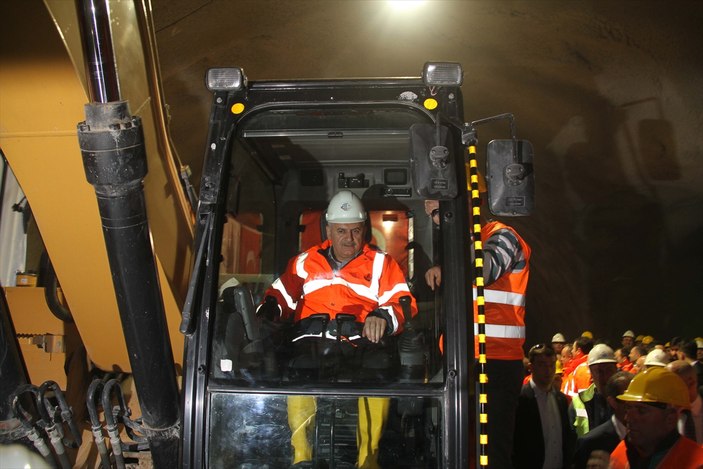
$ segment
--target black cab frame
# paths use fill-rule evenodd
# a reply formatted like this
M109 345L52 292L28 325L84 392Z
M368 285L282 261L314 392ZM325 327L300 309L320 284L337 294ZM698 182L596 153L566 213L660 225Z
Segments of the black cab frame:
M183 390L181 459L183 467L287 468L291 463L290 431L286 419L286 399L290 396L314 396L317 400L313 447L317 467L354 467L357 400L369 397L387 397L391 402L378 459L383 467L468 468L478 449L472 423L475 415L469 364L473 362L469 249L469 203L465 170L466 146L462 136L463 110L459 64L427 64L422 78L318 80L248 82L241 69L210 69L207 84L214 95L197 213L196 260L180 329L186 334ZM395 258L401 267L418 305L418 314L392 343L397 363L383 382L362 382L342 372L330 379L301 383L290 380L286 367L285 325L269 323L254 314L266 288L282 272L291 257L323 239L322 215L330 198L342 188L359 195L369 215L371 242ZM431 291L424 282L424 272L437 261L443 263L442 287ZM440 199L441 227L435 227L423 207L426 198Z

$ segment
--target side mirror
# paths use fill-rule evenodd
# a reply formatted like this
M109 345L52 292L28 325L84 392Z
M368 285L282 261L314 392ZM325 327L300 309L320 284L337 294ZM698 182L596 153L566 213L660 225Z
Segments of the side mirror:
M447 127L430 124L415 124L410 127L410 159L412 170L413 185L417 194L425 199L446 200L457 197L457 188L455 155L451 133Z
M530 141L505 139L503 140L492 140L487 147L486 175L489 209L494 215L503 216L523 216L530 215L534 208L534 194L533 147Z

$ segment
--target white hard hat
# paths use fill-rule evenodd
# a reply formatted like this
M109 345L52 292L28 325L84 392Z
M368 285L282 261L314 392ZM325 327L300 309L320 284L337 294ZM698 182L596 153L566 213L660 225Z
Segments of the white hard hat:
M560 333L556 333L552 338L551 342L554 343L566 343L566 341L564 335Z
M602 363L617 363L615 358L613 349L608 346L604 344L596 344L588 354L587 364L590 366L591 365Z
M635 337L634 331L628 330L623 333L622 337L629 337L634 339Z
M669 363L668 354L662 350L658 349L652 349L647 355L645 359L644 365L649 367L650 366L660 366L664 367Z
M365 221L367 217L366 212L360 199L353 192L346 190L342 190L335 195L330 201L325 215L327 223L356 223Z

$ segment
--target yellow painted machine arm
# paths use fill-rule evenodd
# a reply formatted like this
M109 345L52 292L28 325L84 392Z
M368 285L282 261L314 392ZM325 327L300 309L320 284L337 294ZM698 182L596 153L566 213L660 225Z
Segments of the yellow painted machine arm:
M87 181L81 158L76 127L84 118L84 106L88 101L75 3L59 0L8 2L3 5L3 25L0 41L0 147L26 196L59 280L64 297L92 362L102 370L130 370L114 293L94 190ZM179 177L182 168L170 144L160 81L153 26L147 2L110 2L115 57L121 76L120 88L123 98L129 102L132 113L142 118L149 171L144 182L148 218L174 356L178 363L182 357L183 341L178 329L191 263L193 236L193 212ZM33 324L31 302L7 287L8 301L14 323Z

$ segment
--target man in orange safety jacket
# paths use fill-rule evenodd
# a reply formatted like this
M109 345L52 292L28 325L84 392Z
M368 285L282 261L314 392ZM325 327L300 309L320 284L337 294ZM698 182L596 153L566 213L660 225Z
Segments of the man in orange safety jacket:
M529 274L530 247L514 228L497 221L490 221L481 226L481 234L483 249L483 270L484 282L486 349L486 372L488 379L486 390L488 396L487 411L489 416L487 428L488 440L488 465L495 468L512 468L511 457L516 410L524 376L525 303ZM426 282L433 290L441 284L441 266L433 266L425 275ZM439 224L439 203L435 200L426 200L425 212L431 216L435 224ZM476 301L476 289L474 285L474 335L478 336L478 321ZM475 344L475 357L478 357L478 340Z
M342 190L331 199L325 215L327 240L294 257L280 277L274 281L257 313L270 319L290 320L295 324L291 339L294 351L289 366L292 378L308 381L315 377L337 377L340 369L361 367L353 370L353 378L366 382L384 379L384 370L390 367L391 360L383 338L402 332L406 315L416 316L417 308L401 269L394 259L366 243L367 214L359 198L352 191ZM390 402L388 398L359 398L358 459L357 468L376 468L379 442ZM288 421L292 432L291 441L294 451L293 466L308 467L314 455L307 434L314 421L316 403L312 396L291 396L288 400Z
M565 365L563 369L564 381L566 381L568 377L575 369L579 365L586 362L588 354L593 346L593 340L583 335L573 342L573 354L572 358L567 365Z

